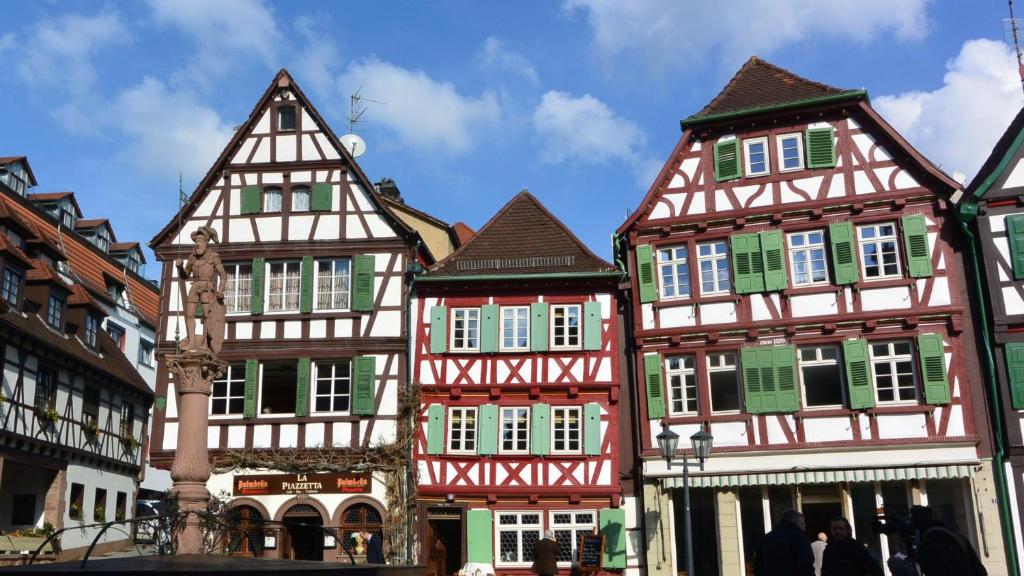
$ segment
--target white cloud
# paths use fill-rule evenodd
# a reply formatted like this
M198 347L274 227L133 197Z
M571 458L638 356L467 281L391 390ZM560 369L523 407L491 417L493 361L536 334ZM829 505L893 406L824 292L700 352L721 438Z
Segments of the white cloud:
M298 53L298 58L291 64L290 69L303 85L309 85L321 96L328 95L336 84L336 76L333 70L339 69L341 60L335 45L330 39L331 35L325 32L323 28L330 28L321 21L305 14L296 19L294 24L297 31L304 42L304 46ZM332 102L328 101L328 109Z
M485 71L519 76L536 85L539 81L538 76L534 67L530 61L519 53L512 50L502 41L494 37L488 37L485 42L478 56L479 67Z
M75 97L88 93L96 84L97 74L91 58L102 49L127 40L129 33L117 12L102 12L91 16L74 14L43 20L31 30L29 37L16 42L12 34L5 35L1 44L15 51L17 76L31 89L44 90L61 90Z
M1004 43L985 39L974 39L964 43L959 54L947 63L942 86L932 91L916 91L878 97L873 100L874 107L918 149L949 173L960 170L970 177L981 165L1002 133L1024 102L1014 54Z
M405 145L440 154L460 153L469 150L481 131L485 131L496 125L501 115L501 109L497 99L492 93L486 92L477 97L461 95L451 83L435 80L422 71L412 71L375 59L367 59L349 65L340 80L342 94L349 94L362 87L361 95L379 102L372 105L368 118L373 122L385 125Z
M543 144L543 160L551 162L569 161L590 164L600 163L613 158L635 163L645 142L643 132L633 123L616 115L605 103L588 94L578 97L559 91L547 91L533 113L533 125Z
M585 12L594 37L595 46L603 56L631 53L644 59L655 69L701 64L707 57L720 56L725 67L733 67L753 54L765 55L786 45L805 40L822 41L840 39L864 43L879 35L892 33L900 40L917 40L927 33L928 23L925 11L928 0L861 0L857 2L846 0L736 0L729 2L681 2L677 0L565 0L566 10Z

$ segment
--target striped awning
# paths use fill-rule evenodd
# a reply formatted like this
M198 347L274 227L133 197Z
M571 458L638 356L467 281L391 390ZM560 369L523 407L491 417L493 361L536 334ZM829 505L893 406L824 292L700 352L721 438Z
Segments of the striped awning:
M701 475L690 474L691 487L700 488L806 484L823 484L841 482L858 482L895 481L917 479L932 479L965 478L973 477L975 465L968 464L939 465L907 467L852 469L806 470L780 472L739 474ZM683 480L680 476L662 478L664 488L683 488Z

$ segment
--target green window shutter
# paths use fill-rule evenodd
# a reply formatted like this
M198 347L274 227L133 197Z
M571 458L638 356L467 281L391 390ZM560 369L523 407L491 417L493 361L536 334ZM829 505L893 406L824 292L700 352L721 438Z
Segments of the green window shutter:
M782 412L797 412L800 408L800 393L797 384L797 375L796 350L792 344L772 347L772 361L775 372L777 405L777 409Z
M602 561L602 569L621 569L626 567L626 543L625 510L621 508L612 509L606 508L599 511L600 532L604 537L605 543Z
M312 186L311 195L311 210L316 211L330 211L332 208L332 188L331 184L325 183L317 183Z
M250 308L250 314L254 316L263 314L264 296L264 290L265 284L264 280L265 272L265 262L263 257L258 257L253 259L252 264L252 284Z
M762 412L776 412L780 410L778 392L777 374L773 362L773 347L769 346L761 346L753 348L757 357L756 361L759 372L759 380L761 391L761 402Z
M478 454L483 455L492 455L497 453L498 431L498 417L499 415L498 406L493 404L487 404L479 406L478 422L479 432L477 442L478 450Z
M447 349L447 308L444 306L432 306L430 316L430 325L431 329L430 338L430 349L431 353L444 353Z
M493 564L492 511L485 509L473 509L466 512L467 524L466 530L467 546L467 561L472 563Z
M480 339L480 351L484 353L492 353L498 351L499 330L499 306L490 304L481 306Z
M551 408L550 404L538 403L532 406L530 412L530 424L531 436L530 441L531 454L536 455L546 455L550 454L550 444Z
M247 359L245 362L245 383L243 413L243 418L255 418L257 413L257 390L259 374L259 362L255 359Z
M740 139L734 139L727 141L721 141L716 143L714 149L714 164L715 180L720 181L729 180L737 178L741 175L740 146Z
M241 191L241 205L240 210L241 214L256 214L261 213L261 192L259 186L244 186Z
M374 295L373 292L374 287L375 255L358 255L353 258L352 308L353 311L368 312L373 310Z
M1006 362L1010 385L1012 407L1017 410L1024 409L1024 343L1010 343L1005 345Z
M660 355L655 354L644 356L644 362L646 386L647 398L647 411L648 419L658 419L665 417L665 403L663 385L663 378L662 363Z
M431 404L428 409L427 446L427 454L440 454L444 452L445 434L445 410L443 405L439 404Z
M584 330L584 350L601 350L602 320L602 304L598 301L586 301L583 308L584 322L583 328Z
M808 168L814 168L833 167L836 165L834 131L832 127L825 128L812 128L807 130L805 138L806 142L806 160Z
M313 308L314 294L314 261L312 256L304 256L301 261L300 278L300 313L311 313Z
M732 254L734 273L734 287L738 294L758 293L765 291L764 280L764 263L759 236L756 232L748 234L738 234L730 236L730 250Z
M530 349L533 351L548 351L549 319L549 307L547 303L542 302L530 304L530 320L531 342Z
M375 414L376 405L375 392L376 376L375 367L377 359L373 356L358 356L353 359L354 369L352 404L352 414L371 416Z
M788 281L784 257L784 248L782 236L782 232L778 230L759 232L759 239L763 260L765 289L770 291L787 289Z
M872 381L867 342L863 340L845 340L843 344L843 353L846 366L846 373L851 409L860 409L875 407L875 399Z
M902 230L907 254L908 272L911 277L932 277L932 269L926 222L923 215L909 215L902 218Z
M1024 215L1012 215L1006 217L1005 225L1011 256L1014 279L1020 279L1024 278Z
M918 350L926 402L933 405L946 404L950 403L950 391L947 378L943 340L941 334L930 333L918 335Z
M295 415L299 417L309 416L310 403L309 393L311 370L311 358L299 358L297 369L296 396Z
M744 401L745 409L747 413L759 413L764 412L761 386L760 359L757 347L749 347L741 349L741 363L743 375Z
M853 284L859 281L859 269L857 259L855 255L853 225L849 221L829 224L829 234L836 285L844 285Z
M636 245L635 252L640 303L655 302L658 298L658 294L655 277L655 265L653 255L653 250L651 245Z
M584 439L584 453L587 455L601 455L601 408L599 403L588 403L584 405L583 431Z

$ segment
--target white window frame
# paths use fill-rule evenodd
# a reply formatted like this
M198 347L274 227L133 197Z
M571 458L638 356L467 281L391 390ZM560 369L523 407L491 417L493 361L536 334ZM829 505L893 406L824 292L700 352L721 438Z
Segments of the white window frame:
M154 365L155 343L144 339L140 339L138 358L140 364L149 367L153 367Z
M581 406L552 406L550 438L551 440L551 454L581 454L583 449L583 415ZM563 431L565 435L563 441L567 447L561 449L556 449L556 436L558 419L557 414L560 412L564 413L563 420ZM575 437L576 448L570 448L568 447L573 441L569 436L572 429L569 425L571 412L576 414L576 439Z
M314 261L314 309L320 311L347 311L351 309L352 293L352 266L350 258L334 258ZM328 280L327 276L321 269L321 264L331 263L331 269L329 291L321 291L321 278ZM337 288L335 284L339 277L337 266L339 262L345 265L340 277L344 279L343 285L344 289ZM335 307L334 302L338 296L347 293L346 305L342 307ZM326 307L321 306L321 295L328 295L332 306Z
M225 418L236 418L244 415L245 391L245 364L229 364L222 378L214 380L214 384L221 381L225 382L225 396L217 396L214 391L215 387L211 387L211 392L208 410L210 419ZM225 412L221 414L217 414L213 413L213 400L221 398L225 400ZM230 412L231 399L242 399L242 411L236 412ZM232 395L232 384L237 382L239 395ZM237 375L235 368L239 369Z
M744 173L746 177L757 177L770 175L770 157L768 140L767 136L747 139L742 140L744 156ZM762 144L764 157L763 163L764 167L764 171L760 172L753 172L752 169L750 155L751 157L750 147L755 144Z
M872 387L875 395L876 405L913 405L919 403L919 384L915 358L916 351L912 342L908 340L894 340L883 342L868 342L869 354L869 360L871 364L871 371ZM890 378L892 379L894 400L879 400L878 374L875 365L887 362L890 366ZM909 363L913 382L913 397L908 399L901 398L897 375L897 364L902 362ZM910 354L895 354L893 346L896 344L906 344L910 349ZM889 352L884 356L875 356L874 346L886 344Z
M561 546L563 540L557 539L557 532L562 531L569 531L573 534L569 543L572 561L557 561L558 567L567 567L572 566L578 556L578 545L581 534L591 534L597 525L598 516L597 511L592 509L576 510L553 510L549 511L548 520L548 528L556 533L556 539ZM555 516L560 514L569 514L572 520L570 523L566 524L555 523ZM592 519L590 523L583 523L578 521L577 515L590 514Z
M536 532L539 541L542 535L544 527L544 516L542 511L495 511L494 549L495 567L531 566L533 559L524 559L523 542L523 534L529 532ZM501 556L501 536L502 532L517 532L517 554L519 561L504 561ZM501 518L507 516L515 516L518 520L514 526L501 525ZM535 524L524 524L522 520L524 515L536 515L539 521Z
M686 244L657 249L657 267L660 298L664 300L688 299L692 297L693 291L693 283L689 268L690 262L689 248ZM685 272L686 279L685 294L681 294L679 279L681 270ZM672 277L673 285L667 288L664 281L666 276ZM681 249L685 254L680 258L676 252ZM668 288L674 290L674 294L668 294ZM668 259L662 259L663 255L667 255ZM670 273L664 274L667 267Z
M695 415L699 413L699 384L697 380L696 359L695 355L689 354L667 356L664 361L665 377L669 394L669 414L674 415ZM693 382L693 398L691 399L687 390L686 379L687 375L691 377ZM681 400L683 408L681 411L674 408L677 400ZM689 410L687 406L691 400L696 404L694 410ZM677 368L671 368L672 360L680 360ZM673 377L679 377L680 386L675 386L673 382ZM690 366L686 368L685 359L689 359Z
M803 133L787 133L776 136L777 150L778 172L790 172L804 169ZM796 140L797 145L798 165L794 167L785 168L784 142L790 139Z
M246 315L250 314L251 309L253 278L252 262L241 262L239 263L229 263L224 265L226 274L225 287L225 296L224 301L226 314L233 314ZM248 281L248 293L243 295L238 289L241 269L247 266L249 270Z
M712 414L737 414L741 412L743 408L743 399L741 391L741 387L739 367L739 353L735 351L721 351L719 352L710 352L705 355L705 364L707 372L708 392L709 396L708 401L710 408ZM716 410L714 404L714 395L711 389L711 373L731 371L734 373L734 385L736 388L738 408L729 410ZM720 360L717 365L711 365L712 356L721 356ZM732 364L727 364L727 355L733 355Z
M530 310L529 306L502 306L499 310L499 314L501 320L499 348L502 351L528 351L530 348ZM511 314L512 325L511 330L512 346L506 345L506 316L507 312ZM525 330L525 334L519 334L519 317L521 313L526 319ZM525 335L525 345L521 346L515 345L515 342Z
M550 306L550 349L555 350L577 350L581 348L582 344L582 306L577 304L556 304ZM565 343L561 345L556 344L557 332L559 328L556 324L557 316L557 310L564 309L566 312L563 317L567 323L561 328L565 331L564 338ZM576 316L576 326L575 343L570 332L570 326L568 321L571 317L568 312L574 308Z
M696 244L697 252L698 272L700 287L700 295L705 296L728 294L732 291L732 274L729 259L729 247L726 239L704 242ZM711 262L711 268L713 291L704 291L703 262ZM718 273L724 266L729 286L723 289L720 282ZM700 253L703 246L711 246L711 254L702 256ZM716 248L720 245L725 246L725 252L720 254Z
M313 367L311 377L312 414L350 414L352 409L353 394L352 387L352 362L345 360L329 360L325 361L313 361ZM333 409L335 398L348 396L348 410L337 410ZM317 402L318 398L329 398L331 410L317 410ZM334 393L336 381L348 382L348 393ZM321 380L330 384L328 393L321 394L319 388ZM338 374L337 366L347 363L348 369L347 376ZM321 368L330 367L330 374L321 374Z
M898 237L898 230L895 222L880 222L871 224L857 225L857 231L858 251L863 279L867 282L897 278L902 278L902 269L900 261L900 247ZM884 264L880 248L882 244L891 241L894 248L896 272L891 274L884 274ZM875 245L878 258L880 275L868 277L865 250L867 245ZM875 237L863 240L862 233L868 229L875 229L876 233ZM892 230L892 235L882 236L878 234L882 226L890 226Z
M477 407L449 407L448 412L447 443L446 447L449 454L459 454L468 455L477 453L478 431L478 411ZM456 441L453 436L453 432L457 430L461 433L458 442L459 448L454 448ZM473 427L467 426L467 415L473 414ZM467 441L466 434L469 430L473 432L473 440ZM456 413L459 413L459 427L454 426Z
M271 214L281 213L283 210L283 189L277 186L265 188L262 192L261 205L262 203L262 213ZM276 209L269 206L269 201L272 195L277 195L277 204Z
M817 230L809 230L791 233L787 235L787 243L792 284L795 287L800 287L826 285L830 283L828 268L828 252L825 241L825 230ZM820 250L824 267L824 280L813 280L813 260L812 255L814 250ZM806 253L807 274L810 279L810 282L798 282L797 262L796 257L798 253ZM820 234L820 243L810 243L810 234ZM803 246L795 246L794 239L798 237L802 237L804 242Z
M468 308L453 308L451 313L450 350L453 351L470 352L479 351L480 347L481 325L481 313L480 308L466 307ZM472 340L471 335L472 330L467 323L473 320L470 313L475 314L475 346L468 346L469 342ZM457 322L464 322L462 342L460 343L457 337ZM463 317L459 318L462 312Z
M527 406L503 406L499 408L500 412L499 419L499 441L498 452L501 454L530 454L531 428L531 409ZM523 425L525 432L524 447L507 449L504 445L504 435L507 412L512 412L512 421L513 445L517 442L518 432L522 431L519 427L515 412L519 410L524 410L526 417Z
M265 265L265 287L264 291L265 299L264 314L288 313L294 313L299 311L301 299L301 262L297 260L268 261ZM282 308L273 310L272 305L274 294L271 290L272 272L272 266L283 265L282 288L280 295ZM289 274L294 268L294 275L290 276L295 279L295 306L291 308L287 307L288 285Z
M802 392L801 396L802 406L808 410L817 410L841 408L845 405L846 400L845 365L841 356L840 346L835 344L810 344L797 347L797 369ZM835 366L839 375L839 385L841 393L840 404L809 406L807 402L806 382L804 377L803 368L814 366ZM835 359L823 359L822 348L833 348L836 352ZM806 349L815 349L815 360L803 360L802 351Z

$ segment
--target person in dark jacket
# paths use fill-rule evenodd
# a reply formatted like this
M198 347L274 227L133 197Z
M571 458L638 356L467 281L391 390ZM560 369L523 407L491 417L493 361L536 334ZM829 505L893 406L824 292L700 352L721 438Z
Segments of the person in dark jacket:
M543 538L535 545L535 558L530 570L534 573L540 576L553 576L557 571L557 557L559 549L559 545L552 530L548 530L544 532Z
M380 535L363 530L362 537L365 544L367 564L386 564Z
M934 512L930 507L914 506L910 510L911 522L917 532L919 544L916 555L917 564L925 576L987 576L987 572L970 542L963 536L945 526L934 517Z
M837 516L830 521L830 537L828 545L825 549L823 556L821 576L883 576L884 572L880 563L876 562L867 549L858 541L852 537L852 528L849 522L845 517Z
M803 515L795 510L787 510L782 513L781 518L775 529L764 536L758 547L754 562L754 576L814 576L814 560L810 543L804 532L805 524Z

